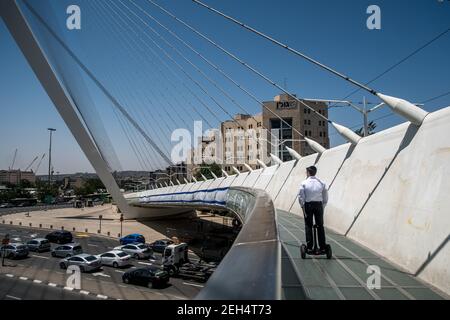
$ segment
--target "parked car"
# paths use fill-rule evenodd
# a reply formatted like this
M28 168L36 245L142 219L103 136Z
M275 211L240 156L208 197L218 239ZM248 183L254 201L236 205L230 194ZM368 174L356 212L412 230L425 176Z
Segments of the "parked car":
M0 256L3 255L8 258L12 259L16 259L23 258L27 257L29 253L28 247L25 245L21 243L14 243L10 244L1 246L0 255Z
M131 234L124 237L120 238L120 244L123 245L135 243L141 243L145 244L145 238L143 235L139 234Z
M57 231L54 231L48 234L47 234L45 238L51 242L61 244L71 243L73 241L73 237L71 233L72 232L61 230Z
M104 265L111 266L115 268L122 267L129 265L130 263L131 256L125 252L123 251L117 250L113 250L99 255L97 257L101 260L101 264Z
M166 285L169 281L169 277L168 273L155 266L152 266L144 268L130 270L124 273L122 277L123 282L129 284L135 284L145 286L149 286L154 287Z
M54 257L60 257L64 258L77 255L84 253L83 252L81 245L77 243L69 243L71 244L67 244L59 246L52 250L51 255Z
M166 239L161 239L163 240L158 240L149 245L150 246L154 252L163 253L166 247L174 243L172 240Z
M114 250L118 250L123 251L130 255L131 256L136 259L147 259L152 257L153 253L151 249L146 245L144 244L136 243L134 244L129 244L116 247Z
M30 251L40 252L44 252L52 250L51 249L51 245L49 240L42 238L36 238L32 240L31 240L26 243L27 246Z
M70 257L61 260L59 264L61 269L66 269L70 266L74 265L79 267L81 272L88 272L97 270L101 268L101 260L97 257L93 255L87 254L81 254Z

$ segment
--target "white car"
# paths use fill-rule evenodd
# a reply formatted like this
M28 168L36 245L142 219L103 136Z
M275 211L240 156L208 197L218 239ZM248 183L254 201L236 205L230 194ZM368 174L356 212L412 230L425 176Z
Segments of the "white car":
M153 257L153 253L151 249L146 245L144 244L137 243L135 244L130 244L119 246L113 249L116 250L123 251L128 254L132 257L136 259L148 259Z
M120 250L113 250L96 256L101 260L101 265L111 266L115 268L122 267L129 265L130 263L131 256L125 252Z

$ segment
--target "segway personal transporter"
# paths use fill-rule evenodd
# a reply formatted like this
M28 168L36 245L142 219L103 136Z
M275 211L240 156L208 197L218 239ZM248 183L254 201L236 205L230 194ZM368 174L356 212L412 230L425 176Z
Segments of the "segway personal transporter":
M322 255L326 255L327 259L331 259L332 257L332 252L331 245L327 244L324 251L321 251L318 246L317 224L314 224L313 229L313 249L310 251L307 250L307 246L303 243L300 248L301 253L301 257L302 259L306 259L306 255L318 256Z

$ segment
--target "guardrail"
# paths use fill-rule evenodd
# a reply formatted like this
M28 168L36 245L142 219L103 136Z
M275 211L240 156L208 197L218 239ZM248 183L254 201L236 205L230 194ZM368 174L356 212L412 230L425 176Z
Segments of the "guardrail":
M276 219L276 213L270 196L265 191L238 187L233 187L228 190L226 200L226 208L240 217L244 224L234 244L207 283L205 287L197 296L196 300L281 300L281 245L279 240Z

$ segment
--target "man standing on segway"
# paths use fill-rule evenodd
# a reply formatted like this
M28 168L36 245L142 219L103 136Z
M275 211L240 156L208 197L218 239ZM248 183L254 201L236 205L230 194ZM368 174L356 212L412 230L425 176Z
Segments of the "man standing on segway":
M307 179L301 183L300 189L298 195L300 204L303 210L305 222L306 246L306 254L327 254L327 248L325 235L323 215L324 213L324 208L328 201L328 192L325 184L316 177L317 169L315 166L311 166L306 169ZM317 229L318 237L319 252L313 252L314 243L313 234L313 230L314 220Z

